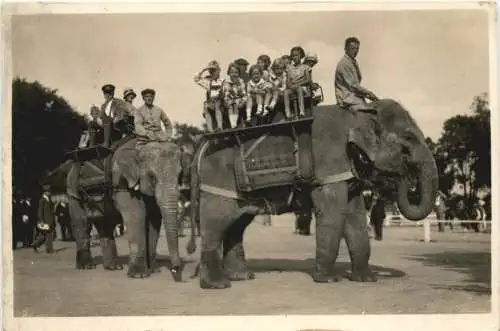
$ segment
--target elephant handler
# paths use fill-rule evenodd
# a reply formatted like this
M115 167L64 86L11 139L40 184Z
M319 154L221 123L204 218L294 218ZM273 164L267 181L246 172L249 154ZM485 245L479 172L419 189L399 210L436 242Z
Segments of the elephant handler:
M118 130L122 131L126 125L127 117L131 116L130 112L131 110L130 105L124 101L115 97L115 86L111 84L106 84L100 89L102 90L105 102L101 106L98 123L102 125L104 133L104 141L103 146L107 147L111 146L113 136ZM120 139L122 135L125 132L120 132Z
M144 101L144 105L137 109L134 115L134 120L135 132L138 138L137 143L138 147L145 145L146 143L155 141L158 142L172 141L173 126L171 121L163 109L153 104L156 92L152 89L148 88L141 92ZM162 129L161 123L165 125L165 130Z
M362 76L356 58L359 51L360 41L354 37L350 37L345 40L345 54L339 62L338 62L335 73L335 92L337 103L340 107L352 110L374 110L366 103L365 98L375 102L378 98L375 94L361 85Z

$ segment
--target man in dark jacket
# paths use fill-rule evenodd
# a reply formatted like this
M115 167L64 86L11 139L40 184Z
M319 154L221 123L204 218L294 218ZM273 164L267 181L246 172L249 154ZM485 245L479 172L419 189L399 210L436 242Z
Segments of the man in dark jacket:
M37 252L37 250L41 245L45 243L45 249L46 253L53 253L53 245L55 222L54 209L54 205L51 200L50 185L43 185L43 192L42 196L39 201L38 205L37 222L37 227L39 231L38 235L34 242L32 246L35 252Z
M20 203L20 212L22 224L22 235L23 248L27 248L31 246L33 242L35 222L33 215L33 207L31 203L31 199L28 197L22 199Z
M12 247L14 250L17 248L17 244L20 239L21 235L22 225L20 210L21 203L20 201L21 195L19 191L15 190L14 189L14 193L12 197Z

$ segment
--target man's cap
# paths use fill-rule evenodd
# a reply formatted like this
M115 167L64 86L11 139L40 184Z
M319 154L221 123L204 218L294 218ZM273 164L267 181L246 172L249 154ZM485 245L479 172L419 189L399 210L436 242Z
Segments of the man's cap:
M248 66L249 64L249 63L246 59L242 58L240 58L234 61L234 63L238 65L244 66Z
M218 62L214 60L210 61L207 67L211 69L220 69L220 66Z
M111 84L107 84L103 85L101 89L103 93L114 93L115 91L115 86Z
M141 95L144 96L147 94L151 94L154 95L156 94L155 90L150 88L145 88L147 89L142 90Z
M134 99L137 95L133 89L131 88L126 88L123 93L123 98L125 98L129 96L129 95L133 95L134 97Z

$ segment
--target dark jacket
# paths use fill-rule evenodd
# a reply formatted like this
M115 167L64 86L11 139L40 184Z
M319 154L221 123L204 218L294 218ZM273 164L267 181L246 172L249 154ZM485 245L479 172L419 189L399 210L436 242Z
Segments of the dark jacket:
M38 214L37 212L38 221L41 222L48 224L51 228L53 228L55 224L54 209L54 205L50 199L50 197L48 202L43 195L39 200L38 207Z
M109 102L111 102L111 116L115 122L126 120L130 116L132 116L131 111L131 105L129 105L124 101L120 99L113 98ZM102 120L109 119L105 112L108 102L106 102L101 105L99 116Z

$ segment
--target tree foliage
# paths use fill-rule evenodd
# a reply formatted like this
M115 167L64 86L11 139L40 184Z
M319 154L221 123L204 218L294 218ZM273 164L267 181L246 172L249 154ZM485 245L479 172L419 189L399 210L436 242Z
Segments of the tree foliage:
M28 195L37 192L45 174L62 162L67 151L74 149L78 142L82 131L86 129L87 125L84 117L73 110L65 99L57 95L57 91L44 86L38 82L30 82L20 78L14 78L12 85L12 172L13 186Z
M491 145L490 112L487 95L485 94L474 97L470 108L473 114L469 115L457 115L446 120L443 126L443 133L439 140L435 143L428 137L428 144L433 152L438 168L440 179L440 188L445 194L449 193L455 183L462 184L466 200L474 200L479 189L491 187Z

